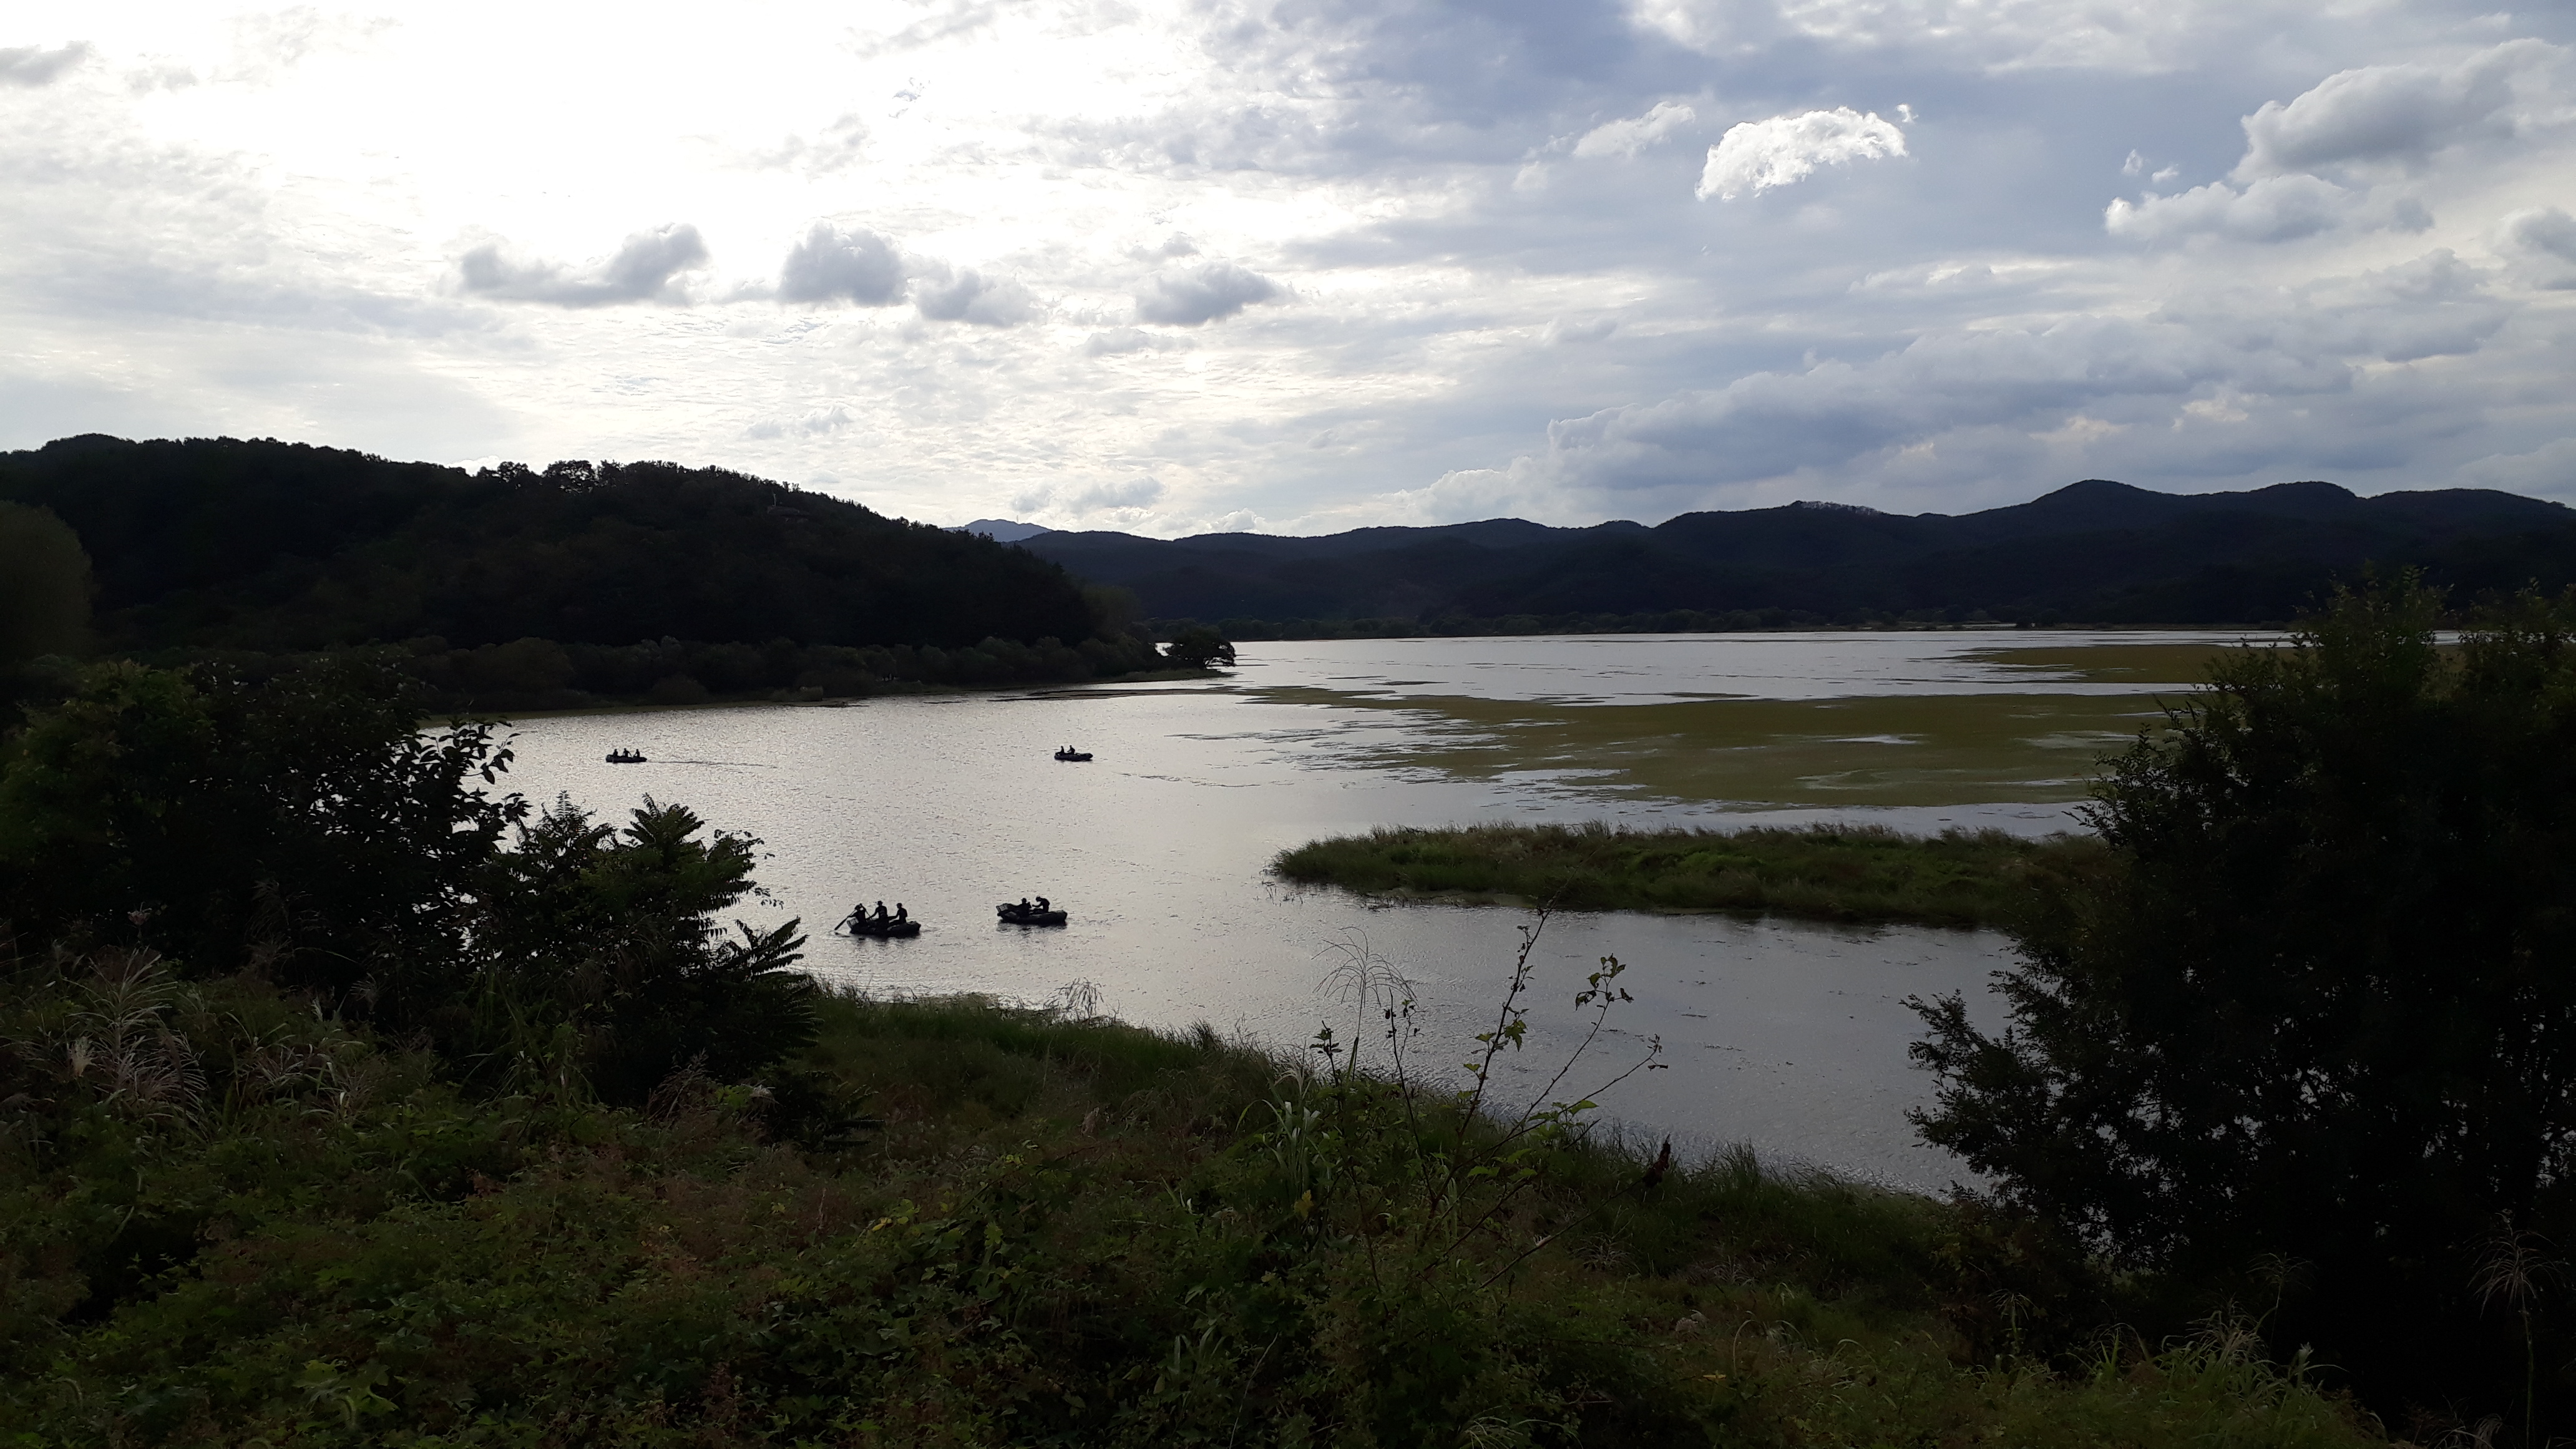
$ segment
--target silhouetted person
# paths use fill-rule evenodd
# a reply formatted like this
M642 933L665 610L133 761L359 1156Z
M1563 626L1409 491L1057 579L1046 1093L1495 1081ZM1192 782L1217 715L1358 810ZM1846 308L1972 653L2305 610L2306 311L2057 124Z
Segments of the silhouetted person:
M1048 898L1041 896L1036 897L1036 909L1041 915L1050 909Z
M899 922L908 919L908 913L903 902L897 902L894 915L894 919Z
M874 920L881 922L887 919L887 910L884 902L880 900L875 904L874 913Z

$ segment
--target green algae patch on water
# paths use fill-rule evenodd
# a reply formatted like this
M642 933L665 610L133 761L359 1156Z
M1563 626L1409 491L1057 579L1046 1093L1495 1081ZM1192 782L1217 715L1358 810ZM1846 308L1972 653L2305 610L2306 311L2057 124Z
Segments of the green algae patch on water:
M1309 843L1279 854L1272 869L1284 879L1401 898L1443 898L1466 903L1545 903L1560 909L1732 910L1851 922L1901 922L1970 928L2000 926L2045 880L2104 869L2108 854L2093 839L2065 836L2034 840L1991 830L1917 837L1878 827L1632 830L1595 823L1580 826L1493 824L1428 829L1386 828Z
M2005 646L1973 652L1966 657L1985 663L2073 676L2092 684L2151 686L2194 686L2205 683L2209 666L2230 648L2243 646L2207 641L2129 644L2095 643L2069 645ZM2269 641L2250 637L2245 643L2258 644Z
M1305 690L1313 702L1345 708L1407 711L1410 726L1350 752L1346 762L1362 767L1429 770L1464 780L1579 782L1585 791L1615 797L1780 807L1944 806L1974 803L2055 803L2083 799L2096 761L2164 718L2155 698L2141 694L1899 694L1792 700L1715 699L1619 704L1500 700L1451 696L1386 700Z

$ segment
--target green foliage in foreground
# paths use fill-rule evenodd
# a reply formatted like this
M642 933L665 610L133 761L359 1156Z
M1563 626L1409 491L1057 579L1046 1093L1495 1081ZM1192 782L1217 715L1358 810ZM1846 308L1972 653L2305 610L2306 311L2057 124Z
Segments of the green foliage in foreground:
M1942 1082L1924 1134L1997 1180L2002 1196L2124 1262L2202 1275L2253 1270L2271 1278L2275 1343L2312 1343L2382 1404L2474 1403L2506 1412L2518 1444L2558 1442L2576 1426L2576 1322L2567 1257L2576 1237L2576 730L2576 595L2525 595L2481 612L2452 648L2440 644L2441 597L2410 576L2339 596L2279 649L2231 651L2165 724L2107 765L2091 816L2118 868L2059 883L2015 930L2023 964L2003 981L2011 1026L1988 1036L1956 996L1918 1005L1933 1031L1915 1054Z
M826 1000L803 1068L871 1104L861 1141L781 1140L761 1092L681 1074L641 1113L558 1093L469 1099L437 1081L436 1065L243 977L185 985L143 955L19 960L0 979L0 1443L86 1445L1890 1444L2346 1446L2380 1441L2347 1409L2218 1332L2150 1353L2128 1336L2050 1368L2020 1343L2044 1250L1978 1214L1727 1157L1644 1184L1640 1161L1576 1135L1492 1120L1465 1132L1446 1093L1400 1091L1379 1075L1294 1070L1237 1044L977 1001Z
M2005 920L2030 886L2044 878L2079 876L2099 868L2105 857L2092 841L2061 836L2034 841L1991 830L1918 837L1878 827L1631 830L1596 822L1578 826L1493 824L1432 829L1388 828L1310 843L1281 853L1273 868L1286 879L1376 893L1442 893L1540 903L1573 909L1719 909L1848 921L1906 921L1949 926L1991 926Z
M488 722L421 732L418 684L374 661L336 659L260 680L213 667L175 673L110 662L82 671L64 700L0 741L0 940L159 953L187 977L223 977L248 968L334 1012L435 1047L451 1075L487 1090L578 1080L603 1098L634 1105L690 1061L730 1081L767 1067L810 1035L810 979L793 970L802 941L795 922L727 933L722 917L751 894L755 839L705 828L687 808L648 801L622 829L595 822L568 801L533 816L519 796L494 789L511 756Z

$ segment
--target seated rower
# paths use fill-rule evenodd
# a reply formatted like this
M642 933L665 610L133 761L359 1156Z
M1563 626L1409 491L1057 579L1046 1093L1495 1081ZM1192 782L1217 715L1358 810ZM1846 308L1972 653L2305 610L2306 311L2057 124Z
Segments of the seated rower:
M1041 895L1036 898L1036 911L1041 914L1046 913L1050 908L1048 898Z
M904 903L897 901L893 918L900 923L908 919L908 913Z

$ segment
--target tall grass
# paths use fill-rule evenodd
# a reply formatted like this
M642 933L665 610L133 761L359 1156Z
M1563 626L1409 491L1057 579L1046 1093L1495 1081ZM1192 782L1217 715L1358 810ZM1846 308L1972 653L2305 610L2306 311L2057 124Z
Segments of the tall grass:
M2082 1326L2044 1331L2046 1248L1959 1206L1764 1164L1742 1149L1651 1175L1646 1155L1569 1115L1539 1134L1386 1070L1403 1020L1377 1015L1366 1067L1343 1052L1289 1060L1209 1030L1153 1031L1093 1016L1087 1005L827 997L816 1042L772 1094L677 1078L644 1112L455 1094L393 1054L248 982L136 992L112 969L21 974L0 996L0 1036L43 1132L11 1135L0 1209L0 1281L14 1314L0 1389L0 1441L54 1444L1283 1445L2369 1444L2376 1433L2301 1375L2264 1365L2237 1341L2063 1354ZM109 1020L206 1064L182 1114L128 1095L103 1067L72 1078L63 1049ZM839 1094L860 1120L832 1137L789 1137L788 1084ZM137 1246L136 1222L156 1223L152 1260L97 1278ZM2009 1336L1981 1329L1999 1295L2021 1304Z
M1993 926L2008 918L2018 894L2040 876L2104 869L2108 855L2092 839L2059 835L2036 841L1990 829L1915 836L1876 826L1637 830L1595 822L1582 825L1489 824L1431 829L1382 827L1361 835L1333 837L1281 852L1272 867L1282 879L1377 894L1416 895L1576 909L1724 910L1854 922L1899 921L1948 926Z

